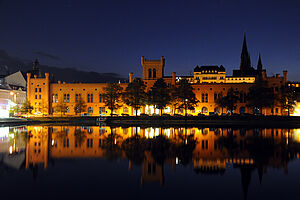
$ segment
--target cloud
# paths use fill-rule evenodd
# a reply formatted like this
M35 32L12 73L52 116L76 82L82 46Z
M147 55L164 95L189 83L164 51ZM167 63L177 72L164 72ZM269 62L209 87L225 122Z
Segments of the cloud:
M49 58L55 60L61 60L61 58L57 56L50 54L40 51L35 51L37 52L33 52L36 54L43 57Z

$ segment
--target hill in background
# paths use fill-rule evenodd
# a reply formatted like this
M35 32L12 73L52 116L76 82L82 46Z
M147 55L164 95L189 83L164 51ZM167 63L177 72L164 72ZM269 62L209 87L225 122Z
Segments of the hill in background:
M114 82L125 82L128 80L116 73L108 73L88 72L68 67L59 67L51 66L40 64L40 68L43 73L48 72L53 76L55 81L60 80L60 81L71 82L95 83ZM19 58L13 57L7 54L7 52L3 50L0 50L0 75L4 75L9 74L16 72L20 70L24 73L26 79L26 72L30 71L33 65L33 61L27 60L23 60Z

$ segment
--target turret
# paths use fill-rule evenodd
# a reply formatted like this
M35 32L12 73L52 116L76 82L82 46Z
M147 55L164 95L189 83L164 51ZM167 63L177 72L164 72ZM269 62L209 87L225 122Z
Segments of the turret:
M133 80L133 73L131 71L129 74L129 82L130 84Z

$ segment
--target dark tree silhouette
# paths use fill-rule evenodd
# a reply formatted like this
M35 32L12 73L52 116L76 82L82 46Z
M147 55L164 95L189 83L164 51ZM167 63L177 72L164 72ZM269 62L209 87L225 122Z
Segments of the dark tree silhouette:
M148 98L149 104L151 104L155 106L155 108L159 109L162 116L162 111L170 101L170 98L169 89L167 86L167 85L161 77L159 80L158 78L149 92L148 94Z
M145 89L146 87L143 81L139 78L135 78L131 83L129 83L122 96L123 101L125 104L134 108L137 117L137 112L140 108L146 104L147 96Z

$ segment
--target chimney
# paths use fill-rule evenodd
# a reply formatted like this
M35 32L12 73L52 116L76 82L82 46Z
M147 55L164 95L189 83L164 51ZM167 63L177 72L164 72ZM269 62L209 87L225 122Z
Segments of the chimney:
M129 74L129 82L130 84L133 80L133 73L131 71Z
M172 85L175 85L176 83L176 72L172 72Z
M287 70L284 70L283 73L283 78L285 84L287 81Z

